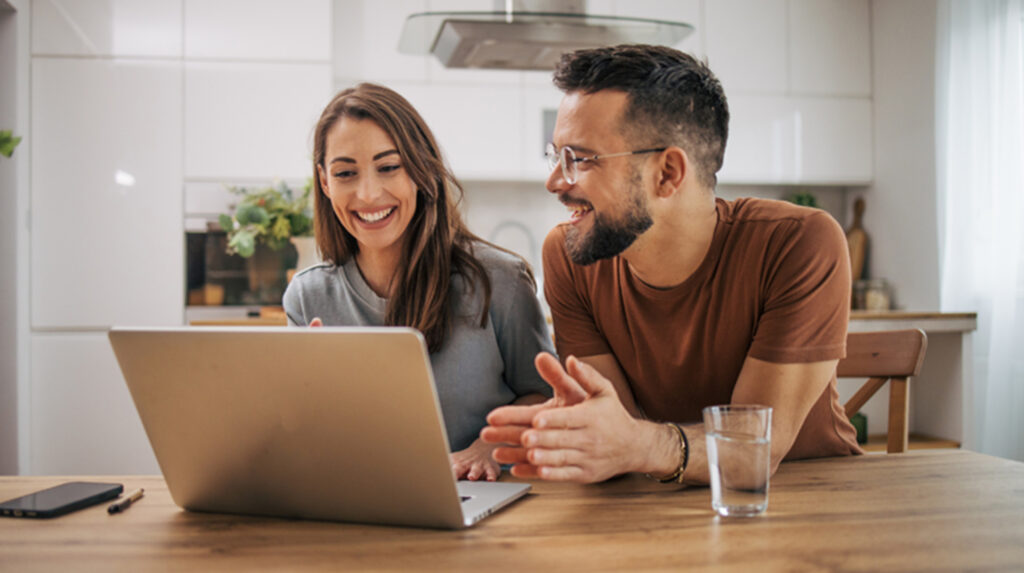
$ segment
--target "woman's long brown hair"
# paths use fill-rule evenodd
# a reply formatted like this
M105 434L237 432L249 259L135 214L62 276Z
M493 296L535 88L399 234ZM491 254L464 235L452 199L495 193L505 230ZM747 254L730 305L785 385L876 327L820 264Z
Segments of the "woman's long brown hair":
M484 242L468 230L457 209L463 190L444 162L434 136L422 118L408 101L396 92L380 85L364 83L338 93L326 107L319 120L314 135L314 230L317 244L324 259L338 265L344 264L359 251L358 241L340 224L318 175L318 167L325 170L326 134L342 117L372 121L392 138L404 167L418 190L416 210L403 236L403 255L390 284L385 321L388 326L409 326L422 331L430 352L439 351L453 323L452 274L457 273L464 277L468 289L482 288L484 302L480 316L480 327L486 326L492 289L485 269L472 253L472 241Z

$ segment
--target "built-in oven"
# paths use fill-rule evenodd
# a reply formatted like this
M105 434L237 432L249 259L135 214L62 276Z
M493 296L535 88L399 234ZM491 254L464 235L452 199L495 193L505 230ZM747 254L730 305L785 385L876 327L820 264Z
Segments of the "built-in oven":
M217 223L211 222L206 230L186 232L187 272L187 306L244 307L279 306L288 282L288 271L295 268L298 257L295 247L289 244L276 251L260 244L253 255L247 258L227 253L227 236Z

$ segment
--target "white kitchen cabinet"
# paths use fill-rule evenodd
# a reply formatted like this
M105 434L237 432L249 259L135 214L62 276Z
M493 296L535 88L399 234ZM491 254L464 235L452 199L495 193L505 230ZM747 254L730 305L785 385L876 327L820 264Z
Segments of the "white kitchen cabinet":
M784 96L756 96L739 94L727 95L730 109L730 130L722 169L719 173L719 183L730 184L763 183L777 184L795 181L797 176L796 167L798 151L796 147L797 139L796 135L797 123L794 101Z
M704 58L704 28L701 15L701 0L675 0L669 3L662 0L615 0L612 14L619 16L688 23L696 28L687 37L673 47L699 58ZM587 2L587 12L594 14L601 14L596 9L592 9L593 2Z
M22 468L32 474L65 475L158 474L159 469L105 333L38 333L31 336L31 372L29 424L30 429L29 468Z
M727 93L844 96L867 97L871 95L871 50L870 5L868 0L705 0L704 5L705 39L709 64L722 82Z
M723 167L719 174L719 182L725 184L869 184L872 178L872 132L871 101L866 98L827 98L741 95L729 96L731 117L730 130Z
M32 55L171 57L180 57L182 53L182 0L78 0L74 1L38 0L32 3Z
M179 324L182 318L184 274L182 239L182 74L180 62L139 60L34 58L32 69L31 150L31 322L33 329L93 328L119 324Z
M394 88L406 97L420 113L431 128L453 169L458 179L515 180L522 178L521 159L521 146L523 126L520 89L504 89L500 86L394 84Z
M412 13L427 11L427 0L334 0L333 18L334 22L333 75L335 84L339 89L365 81L388 84L393 82L426 81L428 77L428 56L399 53L398 47L401 30L407 16ZM491 9L489 3L485 9Z
M801 97L794 100L799 130L795 132L797 138L796 147L799 151L796 173L797 181L806 184L839 184L862 185L870 184L873 178L873 132L872 101L867 98L823 98Z
M290 0L286 2L275 0L185 0L184 41L186 59L195 59L328 62L331 57L332 0Z
M705 39L709 66L722 83L728 97L740 93L775 94L784 94L788 91L787 16L787 0L709 0L704 2Z
M789 22L788 49L790 64L790 91L797 94L815 94L871 97L871 60L870 6L868 0L789 0Z
M866 0L716 0L704 2L709 65L721 80L731 107L730 133L720 182L730 184L793 184L864 185L873 181L872 133L870 5Z
M305 178L311 174L312 134L320 114L332 95L329 64L210 62L187 62L185 70L185 172L186 178L241 179Z

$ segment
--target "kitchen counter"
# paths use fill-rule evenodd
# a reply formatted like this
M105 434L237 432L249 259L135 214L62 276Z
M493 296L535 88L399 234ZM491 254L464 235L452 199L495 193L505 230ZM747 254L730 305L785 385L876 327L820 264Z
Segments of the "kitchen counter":
M960 333L974 331L977 326L977 313L972 312L962 313L953 313L910 311L856 311L851 311L849 331L856 332L879 330L895 330L911 328L919 328L929 334L944 332L956 332Z

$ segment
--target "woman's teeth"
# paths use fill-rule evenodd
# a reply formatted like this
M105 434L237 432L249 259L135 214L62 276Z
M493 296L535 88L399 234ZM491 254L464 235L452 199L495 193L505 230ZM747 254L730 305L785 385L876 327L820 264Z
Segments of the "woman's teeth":
M394 207L372 212L356 212L357 217L361 220L368 223L373 223L382 220L394 211L395 207Z

